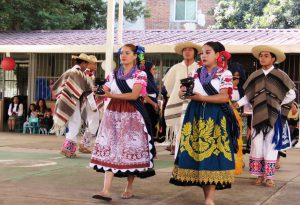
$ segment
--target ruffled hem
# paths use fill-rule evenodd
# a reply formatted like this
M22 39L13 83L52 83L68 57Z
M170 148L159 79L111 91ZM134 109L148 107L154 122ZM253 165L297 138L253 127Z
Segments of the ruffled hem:
M124 177L128 177L129 175L133 175L140 178L146 178L154 176L156 174L154 169L152 168L145 169L145 168L138 169L122 170L113 169L106 167L101 166L91 163L90 162L90 167L91 167L98 172L103 172L101 173L109 172L113 172L115 177L120 177L120 178Z
M176 185L177 186L197 186L202 187L208 185L214 185L216 186L216 190L222 190L226 189L231 188L231 183L227 182L220 183L219 181L218 183L212 182L213 183L207 182L200 182L184 181L179 181L174 178L171 178L169 182L172 184Z

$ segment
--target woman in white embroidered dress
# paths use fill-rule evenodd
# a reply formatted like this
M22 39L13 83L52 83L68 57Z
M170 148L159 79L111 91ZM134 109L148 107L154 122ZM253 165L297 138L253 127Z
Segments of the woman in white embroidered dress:
M108 82L104 85L105 96L111 99L102 119L99 129L94 149L92 155L90 164L96 171L105 172L104 186L101 192L93 196L93 198L109 201L113 199L110 196L113 176L120 177L127 177L127 185L121 197L127 199L133 197L133 182L135 176L142 178L149 177L155 175L152 162L153 156L150 133L147 129L144 116L136 107L133 103L138 101L142 95L146 95L147 77L145 72L138 69L138 51L139 47L131 44L126 44L121 48L120 53L121 67L109 75L107 79ZM121 81L125 83L133 91L125 93L119 83Z

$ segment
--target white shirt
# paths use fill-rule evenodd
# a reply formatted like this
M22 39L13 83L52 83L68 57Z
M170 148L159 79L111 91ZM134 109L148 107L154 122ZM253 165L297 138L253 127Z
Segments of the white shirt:
M18 113L17 111L17 104L14 104L14 106L12 111L11 113L12 104L12 102L9 106L8 113L9 116L12 116L12 112L13 112L17 113L18 116L22 116L23 114L23 104L21 103L19 104Z

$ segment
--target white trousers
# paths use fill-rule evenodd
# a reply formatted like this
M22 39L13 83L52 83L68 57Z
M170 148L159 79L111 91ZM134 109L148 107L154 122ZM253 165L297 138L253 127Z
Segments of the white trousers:
M66 139L73 142L77 143L77 135L78 135L81 128L81 114L80 107L80 103L79 100L76 104L76 107L73 114L70 118L67 126L68 130L66 134Z
M275 145L272 142L274 134L274 129L272 129L267 133L265 137L264 137L262 132L256 135L255 130L252 129L251 149L250 154L249 164L250 172L252 175L259 176L263 176L268 179L272 179L274 175L275 171L275 166L277 159L278 151L274 149Z
M84 147L88 148L92 146L92 137L95 136L97 131L99 127L100 121L100 114L98 109L95 111L93 111L91 106L89 103L89 101L87 101L86 110L87 117L86 122L87 127L82 137L81 142L84 146Z

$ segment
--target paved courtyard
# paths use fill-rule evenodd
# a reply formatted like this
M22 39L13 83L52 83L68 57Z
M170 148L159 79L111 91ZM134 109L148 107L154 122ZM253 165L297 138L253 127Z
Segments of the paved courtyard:
M173 164L173 157L168 152L164 150L165 146L158 146L158 159L155 160L156 176L142 180L137 178L134 184L135 197L128 200L121 199L120 196L126 184L126 179L113 178L113 201L107 203L91 198L93 194L101 189L103 181L103 174L97 173L88 167L90 155L84 154L78 154L78 158L74 159L69 159L65 158L59 154L59 150L64 138L47 135L25 135L21 134L0 132L0 205L41 205L48 204L52 205L107 204L117 205L121 204L128 205L165 205L169 204L174 205L183 205L203 204L204 198L201 188L195 187L178 187L168 183ZM253 186L255 178L249 175L247 171L247 165L242 175L237 177L232 189L216 192L216 204L219 205L280 205L287 204L292 205L300 204L299 192L300 188L300 149L293 149L288 151L288 157L282 160L282 167L276 174L276 188L269 188L262 186ZM244 159L247 163L248 154Z

